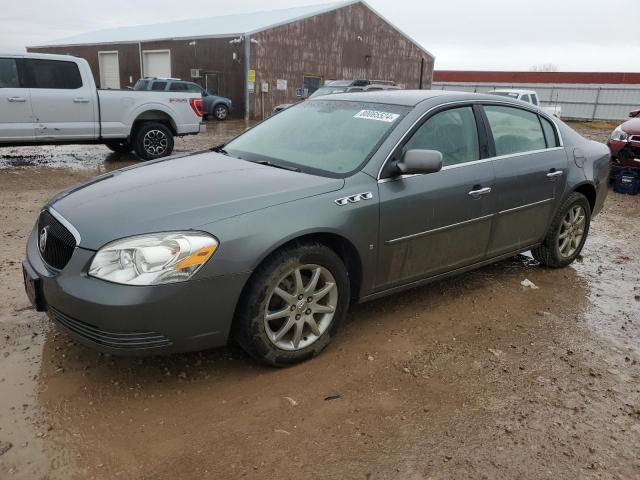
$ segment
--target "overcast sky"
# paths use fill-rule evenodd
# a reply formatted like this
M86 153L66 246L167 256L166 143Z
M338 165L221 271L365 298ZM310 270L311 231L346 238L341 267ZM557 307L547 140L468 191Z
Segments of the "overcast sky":
M640 71L640 36L637 31L640 21L640 0L616 0L612 2L597 0L369 0L370 5L436 56L436 69L528 70L534 65L551 63L563 71ZM281 8L329 2L314 0L190 0L186 1L164 0L143 1L127 0L1 0L0 17L0 52L24 51L24 46L42 44L50 40L110 27L144 24L206 16L262 11L266 8Z

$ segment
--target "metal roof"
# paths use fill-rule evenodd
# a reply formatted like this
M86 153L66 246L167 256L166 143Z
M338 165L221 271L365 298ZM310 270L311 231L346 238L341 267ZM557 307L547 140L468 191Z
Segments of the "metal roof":
M365 1L361 0L347 0L338 2L249 13L200 18L156 24L121 27L101 30L54 40L45 44L29 46L35 48L45 47L132 43L163 40L232 37L255 33L342 8L354 4L361 3L434 60L435 56L404 32L394 25Z
M107 29L72 36L55 40L39 46L66 46L92 44L135 43L143 41L181 39L228 37L254 33L347 6L358 2L358 0L348 0L339 2L250 13L198 18L157 24L132 26Z

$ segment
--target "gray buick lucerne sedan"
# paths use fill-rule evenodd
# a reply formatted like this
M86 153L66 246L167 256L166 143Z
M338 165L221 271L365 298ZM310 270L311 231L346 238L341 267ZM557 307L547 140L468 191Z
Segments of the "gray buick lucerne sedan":
M60 193L44 206L29 238L24 269L25 288L32 303L81 342L110 353L158 354L222 346L232 337L252 356L268 364L281 366L305 360L319 353L338 331L352 302L363 302L472 269L529 250L544 267L567 267L579 254L587 237L591 218L601 210L608 189L609 151L605 145L583 138L565 124L528 104L494 96L453 92L414 91L337 94L303 102L259 124L212 151L154 161L103 175Z

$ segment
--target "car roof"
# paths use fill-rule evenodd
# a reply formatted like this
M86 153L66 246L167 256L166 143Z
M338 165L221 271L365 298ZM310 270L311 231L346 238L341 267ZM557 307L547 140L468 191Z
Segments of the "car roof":
M433 90L405 90L387 89L383 90L357 92L339 93L317 97L317 101L355 101L371 103L392 104L406 106L415 106L424 101L437 98L443 103L448 101L469 100L469 101L478 100L496 101L496 96L492 95L457 91ZM522 102L513 100L514 105L521 106ZM502 100L509 100L508 97L504 97ZM309 101L316 101L315 97Z

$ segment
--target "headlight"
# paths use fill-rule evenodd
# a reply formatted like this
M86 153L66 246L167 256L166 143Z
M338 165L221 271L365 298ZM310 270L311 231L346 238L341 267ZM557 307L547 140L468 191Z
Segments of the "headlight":
M627 141L629 136L630 135L626 132L622 130L621 126L619 126L615 128L610 137L611 140L623 141Z
M89 275L98 278L116 283L132 285L153 285L180 282L189 279L208 260L218 247L218 241L212 236L203 232L167 232L130 237L112 242L100 249L94 258L89 269Z

